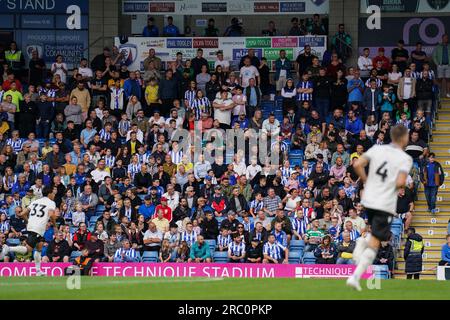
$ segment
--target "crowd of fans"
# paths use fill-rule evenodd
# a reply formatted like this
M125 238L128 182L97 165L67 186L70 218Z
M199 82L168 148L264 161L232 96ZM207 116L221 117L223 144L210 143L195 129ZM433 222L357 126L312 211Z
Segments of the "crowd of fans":
M340 43L347 40L342 24L326 59L321 60L312 54L309 46L293 61L289 61L284 50L280 50L272 80L265 58L258 59L252 49L242 59L238 70L233 70L219 50L212 71L200 48L195 59L184 59L180 52L164 71L157 51L152 47L144 63L145 72L127 69L117 48L107 48L90 63L85 59L70 73L61 55L48 69L35 51L29 65L28 79L21 58L10 60L18 50L15 42L1 59L4 69L0 93L2 124L0 131L0 185L4 198L0 205L0 244L13 240L22 241L27 233L22 211L33 200L42 196L42 186L51 185L56 189L57 226L47 226L45 261L68 261L72 251L82 251L95 261L136 262L144 251L158 251L160 261L183 261L210 262L213 258L205 240L216 240L216 251L228 251L229 262L272 263L287 263L290 243L293 239L304 239L306 252L313 252L319 263L351 263L354 240L370 232L363 207L359 202L362 186L353 168L355 161L372 146L390 143L389 129L397 123L410 129L411 140L406 150L416 164L410 174L408 185L399 192L398 213L407 230L411 221L422 168L431 154L427 147L433 103L434 73L430 66L430 61L419 45L410 56L400 40L390 59L381 47L374 58L367 48L358 60L358 66L346 65L346 51ZM230 158L221 148L213 148L214 137L203 140L204 150L215 152L215 162L208 162L204 156L180 150L180 141L171 139L180 127L192 132L199 121L205 133L208 129L246 131L250 129L273 141L268 154L277 154L281 160L279 167L254 156L258 146L247 146L246 150L235 150ZM378 254L377 263L393 266L393 246L387 241ZM4 257L5 261L29 261L32 255ZM276 93L275 101L269 100L272 92Z

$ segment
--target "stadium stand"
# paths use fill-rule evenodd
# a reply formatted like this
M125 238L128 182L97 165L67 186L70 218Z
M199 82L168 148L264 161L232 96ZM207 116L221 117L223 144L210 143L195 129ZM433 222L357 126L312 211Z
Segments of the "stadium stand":
M432 65L418 71L412 61L401 70L400 82L393 81L395 69L377 69L372 78L360 78L358 72L350 72L351 62L330 51L331 61L321 61L319 67L312 64L313 57L303 53L296 57L300 70L282 70L292 73L293 86L284 83L277 89L275 80L249 55L242 58L244 67L225 72L218 69L200 72L206 60L197 58L162 64L157 52L143 61L144 70L128 70L116 47L96 57L96 64L83 59L77 69L62 71L65 57L59 56L44 73L34 67L40 60L33 60L18 73L13 62L5 60L0 89L0 173L1 179L0 232L5 236L0 245L16 246L28 235L22 213L33 201L42 197L42 187L54 186L57 217L56 225L47 227L44 237L48 245L54 240L55 228L60 230L72 252L66 256L72 262L95 233L98 237L96 245L112 250L121 250L124 239L132 243L129 251L146 263L158 263L160 250L168 243L176 259L186 262L199 234L204 237L214 263L228 263L228 251L216 251L218 246L227 247L234 237L241 237L246 250L255 238L262 249L269 234L275 234L277 248L288 248L289 264L315 264L319 260L310 249L320 247L325 236L330 236L334 247L351 247L356 239L370 234L366 212L360 202L363 186L354 170L354 162L373 146L390 143L389 129L395 124L408 127L411 138L406 151L414 159L403 201L412 207L399 211L391 226L392 238L385 248L390 259L377 259L376 274L385 279L406 275L404 253L408 228L413 227L422 235L425 248L423 275L433 277L449 219L448 156L450 141L450 99L441 100ZM425 194L424 176L433 153L438 161L443 160L437 208L432 208ZM244 133L245 150L229 147L227 137L195 136L194 126L201 122L205 132L213 127L219 136L227 130ZM404 82L417 84L418 97L404 97ZM197 139L204 150L215 156L205 159L191 149ZM285 63L280 54L273 67L280 75L279 65ZM174 138L180 128L190 133L179 139ZM251 79L256 80L256 86L240 87ZM9 253L2 261L15 261L14 253ZM249 135L261 138L256 145L250 142ZM338 262L344 251L339 251L332 262ZM100 261L108 261L108 255L101 253ZM186 141L193 143L186 148L180 146ZM268 161L274 157L280 160L274 164Z

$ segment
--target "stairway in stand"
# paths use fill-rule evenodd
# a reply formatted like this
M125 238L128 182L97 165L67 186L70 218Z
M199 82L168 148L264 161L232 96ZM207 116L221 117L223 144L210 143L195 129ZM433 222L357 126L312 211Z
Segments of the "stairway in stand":
M450 99L442 99L441 106L437 113L437 117L433 131L433 138L429 145L431 152L436 153L436 159L442 166L445 173L445 180L443 186L439 189L438 194L437 207L440 211L435 214L428 212L423 186L421 185L418 192L418 201L416 201L416 210L413 219L412 225L416 230L424 239L425 248L423 256L423 271L421 277L423 279L436 279L436 268L438 263L441 259L441 248L445 241L445 237L447 233L447 228L450 217L450 112ZM405 272L405 262L403 258L403 254L405 239L403 234L401 245L401 249L397 256L397 264L398 270L395 271L396 278L406 278Z

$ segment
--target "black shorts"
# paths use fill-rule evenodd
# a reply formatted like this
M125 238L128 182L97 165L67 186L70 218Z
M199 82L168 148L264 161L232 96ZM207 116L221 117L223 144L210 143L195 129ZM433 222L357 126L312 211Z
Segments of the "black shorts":
M36 248L37 244L41 242L45 242L44 238L40 235L34 232L30 231L29 233L28 231L28 236L26 242L32 249Z
M371 209L366 209L367 214L368 218L368 222L371 227L371 234L379 240L382 241L389 241L391 237L391 224L393 220L393 215L387 212Z

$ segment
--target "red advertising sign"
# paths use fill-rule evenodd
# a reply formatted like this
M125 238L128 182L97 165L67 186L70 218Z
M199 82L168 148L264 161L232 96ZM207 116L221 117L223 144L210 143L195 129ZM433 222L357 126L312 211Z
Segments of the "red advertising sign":
M218 39L216 38L194 38L193 41L193 48L218 48Z
M150 3L150 12L175 12L175 3L173 2L167 2L163 3L159 2L160 3Z
M255 2L254 5L254 12L279 12L279 3L277 2Z

